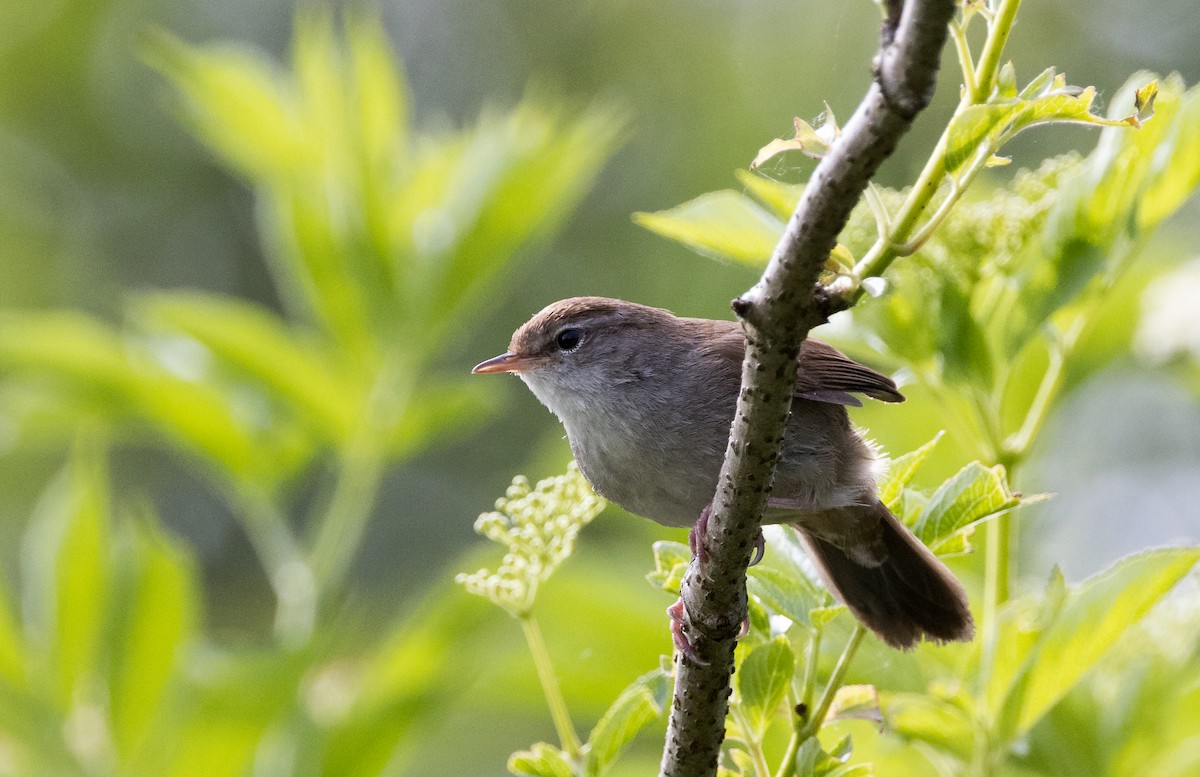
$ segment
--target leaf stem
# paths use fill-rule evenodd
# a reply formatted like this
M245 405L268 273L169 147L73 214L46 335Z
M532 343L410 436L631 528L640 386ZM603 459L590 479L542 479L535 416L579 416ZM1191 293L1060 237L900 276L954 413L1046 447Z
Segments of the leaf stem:
M989 33L976 70L976 81L975 88L969 92L973 103L980 104L987 102L991 95L1002 55L1020 5L1020 0L1001 0L999 8L989 21Z
M1020 463L1024 458L1045 421L1062 380L1065 358L1062 347L1052 343L1048 353L1049 360L1036 394L1019 431L1006 440L1003 447L1004 465L1010 469Z
M881 275L896 258L914 252L932 235L941 221L960 197L968 182L986 162L990 154L984 156L963 170L958 186L951 191L916 238L912 237L921 216L936 196L947 173L946 158L949 145L949 134L956 117L973 105L987 103L998 71L999 60L1015 19L1021 0L1002 0L999 10L989 18L989 30L982 54L973 74L968 75L970 56L963 25L954 20L950 23L949 28L963 66L964 89L962 99L908 196L893 220L890 230L881 233L876 241L854 268L853 277L860 279ZM861 284L849 291L845 301L851 306L861 300L864 290Z
M920 215L936 194L946 173L945 160L947 137L944 133L901 208L893 219L890 231L880 235L855 268L854 277L863 278L881 275L900 254L897 248L908 238ZM862 295L864 289L860 286L851 293L850 304L856 303Z
M994 666L997 635L998 611L1009 598L1011 550L1011 534L1010 515L1004 514L987 523L985 538L985 569L983 615L982 677L990 677Z
M1015 471L1024 460L1046 419L1061 386L1066 362L1083 328L1084 318L1080 317L1055 339L1051 340L1048 350L1048 363L1037 391L1018 432L1008 438L997 450L997 460L1005 466L1010 484L1015 481ZM996 621L999 610L1010 596L1011 566L1015 527L1010 514L1005 514L988 523L985 536L986 547L984 588L982 677L990 677L994 666L996 643Z
M797 712L795 725L776 777L791 777L794 773L796 756L806 737L801 734L810 719L816 682L822 630L814 630L810 642L802 691L800 695L800 701L805 712L802 716Z
M850 636L831 674L820 700L810 714L801 732L801 742L809 737L816 735L829 711L837 692L841 687L846 672L866 632L866 628L856 621Z
M883 201L878 189L872 182L868 184L864 192L865 199L872 211L876 224L877 234L887 234L891 228L891 218Z
M537 672L562 749L571 761L578 761L582 752L582 745L573 725L539 626L531 613L526 613L518 617L533 659Z
M818 670L820 646L822 631L817 629L813 634L810 644L808 663L806 670L801 701L805 706L806 713L812 709Z
M953 19L949 26L951 39L954 43L960 64L965 90L967 94L974 94L976 85L975 68L966 35L966 25L958 19Z
M310 561L323 595L327 596L341 585L361 544L364 530L374 508L385 463L386 430L392 430L407 406L407 399L411 394L411 376L417 372L410 366L406 370L401 357L394 353L384 357L376 370L371 388L364 397L356 427L339 451L337 479L328 504L316 525L316 535L312 542Z
M795 772L795 760L803 741L800 734L800 730L803 724L798 717L798 722L789 739L785 753L775 777L792 777Z
M892 246L898 256L910 256L921 248L933 235L956 203L966 186L961 184L952 176L950 182L950 188L945 198L934 213L911 238L900 244Z
M745 743L747 751L751 757L757 777L771 777L771 770L764 753L761 740L752 740L748 739Z
M256 555L263 567L276 598L276 610L274 630L277 639L285 645L296 646L304 644L312 635L315 624L318 601L317 588L311 569L306 562L287 521L269 496L256 488L239 488L235 495L242 523Z
M831 674L816 708L808 708L806 716L796 728L790 740L782 763L776 777L793 777L795 773L795 759L800 747L810 738L817 735L842 684L850 663L866 633L866 628L856 621L850 636ZM814 659L810 664L815 663L816 650L813 650ZM818 645L814 642L814 648Z
M336 483L330 500L320 520L310 558L313 571L324 593L340 586L361 543L363 531L373 509L383 468L382 457L375 451L374 440L366 439L367 435L359 435L340 456Z

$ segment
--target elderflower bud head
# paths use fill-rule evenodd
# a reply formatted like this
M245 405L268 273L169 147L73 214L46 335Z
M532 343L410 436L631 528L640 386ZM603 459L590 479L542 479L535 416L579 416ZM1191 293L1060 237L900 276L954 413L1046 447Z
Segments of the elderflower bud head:
M532 488L526 476L516 476L504 496L496 501L496 511L481 514L475 524L476 532L506 547L507 551L497 571L482 569L472 574L459 573L455 579L469 592L489 599L516 617L522 617L531 609L538 589L571 554L580 530L605 508L606 502L593 491L575 463L571 462L565 474L540 481Z

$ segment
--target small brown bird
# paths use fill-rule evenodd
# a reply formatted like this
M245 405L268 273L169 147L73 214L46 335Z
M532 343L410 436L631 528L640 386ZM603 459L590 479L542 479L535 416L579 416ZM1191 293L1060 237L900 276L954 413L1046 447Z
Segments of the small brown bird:
M670 526L691 526L713 499L740 388L745 336L736 322L677 317L667 311L615 299L583 296L552 303L514 333L507 353L477 365L475 373L515 372L563 424L577 463L597 492L631 512ZM879 500L873 475L875 451L852 427L845 406L861 406L854 393L893 403L904 399L890 378L855 362L827 344L809 338L801 345L793 403L764 523L790 523L798 529L828 585L859 620L892 646L910 648L923 636L936 641L969 640L975 631L964 590L954 576Z

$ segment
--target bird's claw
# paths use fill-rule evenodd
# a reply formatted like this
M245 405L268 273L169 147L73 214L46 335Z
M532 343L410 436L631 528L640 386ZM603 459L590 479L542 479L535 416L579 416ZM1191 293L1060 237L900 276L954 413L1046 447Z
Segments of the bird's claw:
M735 637L735 641L740 641L741 639L749 634L751 627L750 619L747 617L742 620L738 633Z
M696 559L703 573L707 560L707 553L704 547L704 540L706 536L712 506L710 502L702 511L695 524L689 532L688 539L689 548ZM751 558L748 566L755 566L761 561L765 554L765 538L760 528L755 538L754 554Z
M666 609L671 621L670 626L673 642L678 651L694 664L704 666L710 663L700 658L696 650L691 636L687 630L690 622L682 597ZM689 547L702 573L707 563L707 553L704 546L712 506L710 502L701 512L693 528L689 531L688 540ZM765 540L761 529L756 536L754 553L748 566L754 566L762 560L765 552ZM750 632L750 622L748 616L741 623L735 640L740 640Z
M709 662L700 658L685 627L689 624L687 612L681 597L674 604L667 608L667 613L670 618L670 626L673 642L681 654L693 663L700 666L707 666Z
M682 597L666 609L671 622L670 626L673 642L680 653L693 663L700 666L707 666L710 662L703 659L698 655L691 637L687 631L687 627L690 623ZM751 626L748 616L741 623L734 641L739 641L749 633Z
M748 566L755 566L762 560L765 554L765 538L761 529L759 529L756 536L755 543L755 551L749 562Z

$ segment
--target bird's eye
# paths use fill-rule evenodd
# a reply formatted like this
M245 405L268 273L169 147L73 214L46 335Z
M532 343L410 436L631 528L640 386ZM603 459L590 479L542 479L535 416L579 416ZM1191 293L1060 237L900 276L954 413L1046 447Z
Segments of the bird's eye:
M571 328L567 328L558 333L555 339L555 343L560 350L567 351L574 350L579 344L581 340L581 332L577 329Z

